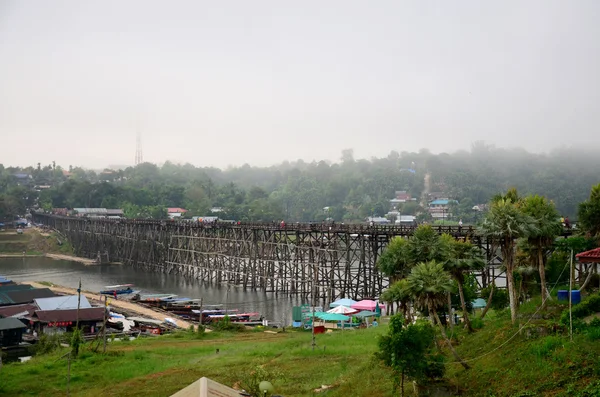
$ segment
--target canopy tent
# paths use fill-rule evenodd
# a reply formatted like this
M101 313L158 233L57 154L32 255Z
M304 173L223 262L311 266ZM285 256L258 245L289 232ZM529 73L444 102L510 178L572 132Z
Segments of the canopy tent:
M334 302L330 304L331 309L332 308L340 306L342 306L350 307L354 304L358 302L356 301L351 299L345 298L341 298L343 299L339 299Z
M337 313L315 312L314 315L316 318L325 321L348 321L350 317ZM307 312L306 317L312 317L313 315L312 313L308 313Z
M479 308L485 308L486 306L486 301L483 299L479 298L472 301L472 307L476 309Z
M353 315L356 317L363 318L377 316L377 313L372 311L362 311Z
M332 313L323 313L319 318L324 321L347 321L351 318L342 314Z
M320 318L321 315L326 314L325 312L315 312L314 315L315 317ZM313 313L311 312L304 314L305 317L313 317Z
M327 313L346 314L352 314L357 312L357 310L346 306L341 305L327 311Z
M362 300L350 306L350 307L354 309L359 310L376 311L377 305L378 307L378 302L371 300ZM379 304L380 308L384 308L385 307L383 304Z

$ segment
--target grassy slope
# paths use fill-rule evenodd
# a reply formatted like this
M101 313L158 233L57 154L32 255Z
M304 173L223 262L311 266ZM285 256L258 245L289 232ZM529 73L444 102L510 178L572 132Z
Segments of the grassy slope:
M21 254L25 251L28 255L41 255L42 253L69 254L74 253L71 247L66 241L62 241L62 245L58 245L58 239L56 233L42 233L36 229L26 229L25 233L21 234L5 231L0 233L0 253L15 254Z
M273 380L278 392L286 396L298 396L313 395L312 390L323 385L337 385L332 389L318 394L325 396L391 396L391 383L387 372L372 361L372 354L375 350L377 335L385 331L385 326L377 329L320 335L317 340L319 348L313 352L311 348L311 334L304 332L292 332L276 335L259 332L251 332L240 334L208 334L199 340L181 334L179 338L171 336L124 343L116 342L109 346L109 354L104 355L87 351L72 365L71 396L167 396L204 376L232 386L259 365L265 365L265 369L282 372L283 377ZM38 396L65 396L67 365L66 361L57 359L64 352L38 357L27 363L6 365L0 373L0 395Z
M309 396L322 385L335 385L332 389L317 394L323 396L390 396L392 388L389 371L373 361L377 337L388 329L383 325L375 329L341 332L317 336L318 350L311 351L311 333L301 332L270 334L259 332L206 334L200 339L184 332L175 335L129 342L113 342L107 355L85 351L72 367L71 394L75 396L168 396L204 375L228 385L235 385L259 365L282 374L273 380L278 393L287 396ZM491 313L483 328L471 336L458 329L453 336L460 342L456 347L461 356L470 361L472 368L466 372L458 364L448 363L448 381L465 396L562 396L587 397L600 396L600 343L583 334L576 334L572 343L566 335L552 331L559 314L565 308L554 303L543 317L538 315L519 333L510 323L509 312ZM64 351L35 358L27 363L6 365L0 372L0 395L36 396L41 395L52 396L65 395L67 362L58 358ZM520 316L521 325L525 324L536 310L536 301L521 307ZM513 339L498 348L515 334Z
M600 396L600 341L591 339L585 334L575 334L572 343L567 332L557 326L560 313L568 307L553 300L546 313L536 312L540 300L535 300L520 307L520 324L525 327L518 333L519 326L513 327L510 322L510 314L507 310L487 320L484 327L471 336L459 335L460 344L456 349L462 357L475 360L469 363L473 368L466 372L458 365L449 363L447 377L468 396L571 396ZM507 342L515 334L514 338Z

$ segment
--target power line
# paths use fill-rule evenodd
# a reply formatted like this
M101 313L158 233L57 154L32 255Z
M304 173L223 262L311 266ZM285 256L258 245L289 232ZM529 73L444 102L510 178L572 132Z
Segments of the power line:
M491 354L497 351L504 346L518 335L533 319L537 314L544 306L544 304L548 298L548 296L542 298L542 303L538 309L533 313L525 324L519 327L519 329L509 338L501 344L495 348L474 358L468 359L463 359L462 362L472 362ZM569 264L567 263L563 268L556 282L550 291L551 293L555 289L559 282L562 275ZM461 364L461 361L452 361L447 364Z

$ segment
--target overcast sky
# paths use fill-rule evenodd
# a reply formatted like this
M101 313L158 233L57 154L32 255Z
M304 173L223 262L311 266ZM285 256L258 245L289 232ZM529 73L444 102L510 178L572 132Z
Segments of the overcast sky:
M545 151L561 145L600 146L600 2L592 0L488 1L244 1L34 1L0 0L0 163L7 165L30 165L38 162L91 167L134 163L137 128L142 132L144 160L160 163L169 160L203 166L268 165L286 160L339 160L341 149L354 148L356 158L387 155L391 150L415 151L425 147L436 153L468 148L477 140L508 147L520 146L532 151Z

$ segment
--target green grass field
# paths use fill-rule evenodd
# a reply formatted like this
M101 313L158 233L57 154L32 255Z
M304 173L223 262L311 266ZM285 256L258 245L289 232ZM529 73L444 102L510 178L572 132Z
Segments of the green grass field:
M313 389L332 384L333 388L318 394L325 396L390 396L392 387L388 371L373 361L377 336L386 330L383 326L375 329L338 332L331 334L317 335L317 349L311 350L311 334L306 332L290 332L275 334L260 332L230 333L209 333L199 339L184 332L176 335L126 342L110 342L107 354L97 353L84 349L79 358L72 362L70 391L72 396L168 396L203 376L216 380L230 386L241 384L258 365L274 375L272 380L277 392L285 396L313 396ZM26 363L7 364L0 372L0 396L66 396L67 360L59 358L67 349L44 356L36 357Z
M70 392L71 396L168 396L204 376L230 386L243 387L257 367L270 374L266 376L276 387L276 392L284 396L392 396L391 372L373 359L378 336L387 331L385 321L380 327L317 335L317 349L311 350L311 332L295 331L273 334L257 330L238 333L226 332L212 332L199 336L183 331L171 335L126 342L111 342L106 354L92 352L86 344L79 358L72 362ZM459 354L470 363L471 369L465 370L448 354L446 379L439 386L454 395L457 390L462 396L505 397L543 396L588 397L600 396L600 331L576 333L572 342L558 322L559 315L567 306L554 300L546 312L537 312L539 301L535 300L520 307L519 325L512 327L508 310L497 312L491 311L480 329L470 335L457 327L451 335ZM68 350L64 349L35 358L28 362L7 364L0 371L0 396L65 396L67 386L67 360L61 357ZM323 385L333 386L325 391L314 392ZM407 395L411 395L412 385L406 385Z

